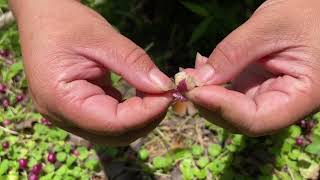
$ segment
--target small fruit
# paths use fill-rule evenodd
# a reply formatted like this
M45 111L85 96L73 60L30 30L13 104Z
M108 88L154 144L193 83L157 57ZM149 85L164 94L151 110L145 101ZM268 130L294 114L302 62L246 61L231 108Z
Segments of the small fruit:
M7 89L7 88L4 84L0 84L0 93L5 94Z
M16 97L16 101L19 102L23 101L24 97L24 95L19 95Z
M42 118L41 121L42 124L50 127L51 125L52 127L52 123L48 120L44 118Z
M49 152L47 158L48 161L53 164L55 163L57 159L56 158L56 154L53 152Z
M10 55L10 51L7 49L4 49L0 50L0 56L5 58L9 58Z
M187 72L182 71L178 73L175 76L175 83L177 87L177 89L180 93L184 93L196 87L196 83L195 85L193 78L186 73Z
M304 143L304 141L302 137L297 137L296 140L296 145L298 146L302 146Z
M10 104L8 99L4 99L2 102L2 105L5 109L9 107Z
M38 180L39 179L38 175L34 173L30 173L28 177L28 180Z
M9 147L10 146L8 141L6 141L2 143L2 148L4 149L8 149Z
M7 119L5 119L2 123L4 127L9 126L11 123L11 121Z
M310 131L316 126L316 122L313 120L311 120L307 122L306 127L308 131Z
M77 157L80 155L78 151L75 149L73 151L72 149L72 154Z
M28 160L26 159L20 159L19 162L19 168L23 170L27 168Z
M42 164L40 163L38 164L37 164L33 166L31 171L33 175L34 174L37 175L41 174L42 170Z

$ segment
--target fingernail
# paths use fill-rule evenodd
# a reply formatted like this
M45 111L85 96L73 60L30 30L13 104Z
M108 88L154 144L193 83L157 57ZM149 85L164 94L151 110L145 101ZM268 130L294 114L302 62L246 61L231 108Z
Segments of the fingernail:
M201 61L203 57L199 52L197 52L196 57L196 61Z
M174 89L175 87L174 83L162 72L159 69L155 68L149 72L149 77L152 82L162 90L164 91L168 91Z
M201 86L206 85L211 79L212 81L215 72L212 66L208 64L204 64L202 65L198 68L196 70L195 76L194 78L196 82L197 86Z
M195 66L196 68L200 67L202 65L207 63L208 59L207 57L203 56L202 56L198 51L196 55Z

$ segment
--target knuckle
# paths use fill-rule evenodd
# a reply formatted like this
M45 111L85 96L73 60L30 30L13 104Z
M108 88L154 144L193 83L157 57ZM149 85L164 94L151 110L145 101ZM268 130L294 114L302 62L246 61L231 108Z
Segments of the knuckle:
M259 121L252 121L252 122L249 127L249 128L246 129L244 133L246 135L250 137L258 137L266 134L265 129L264 129L262 125L261 127L261 122Z
M125 64L130 67L140 71L146 72L153 68L153 64L150 58L146 52L144 50L139 47L134 47L130 52L125 58Z
M220 62L222 62L227 66L232 66L237 64L239 59L240 59L241 55L243 55L242 49L239 47L232 45L232 43L230 43L228 39L223 40L225 41L220 42L217 46L215 50L218 55L224 60Z

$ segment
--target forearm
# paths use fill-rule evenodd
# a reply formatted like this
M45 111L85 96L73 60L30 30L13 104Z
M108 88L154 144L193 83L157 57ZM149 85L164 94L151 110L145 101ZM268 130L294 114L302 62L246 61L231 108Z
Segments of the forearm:
M21 16L24 16L25 13L29 13L37 11L37 9L40 10L40 8L45 7L50 7L50 9L58 8L60 3L61 2L72 1L76 1L80 2L80 0L58 0L60 1L52 0L43 0L35 2L34 0L9 0L9 6L12 11L17 19L20 19Z

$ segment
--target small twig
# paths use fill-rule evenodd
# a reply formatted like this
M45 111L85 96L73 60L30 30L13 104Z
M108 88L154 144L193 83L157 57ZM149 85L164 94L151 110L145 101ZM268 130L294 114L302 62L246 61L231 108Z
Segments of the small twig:
M196 120L195 130L197 135L197 138L201 146L203 147L204 143L203 142L202 133L199 126L199 120Z
M161 176L170 177L170 175L158 172L155 172L154 175Z
M288 166L287 168L289 175L290 176L292 180L295 180L295 178L290 168Z
M159 135L163 141L167 149L171 146L170 145L169 141L164 135L161 131L161 130L157 128L157 129L154 130L158 133L156 134L160 134Z
M14 135L18 135L19 133L15 131L13 131L2 126L0 126L0 129L10 134Z
M8 12L7 12L0 16L0 29L14 22L15 19L11 11L10 11Z

